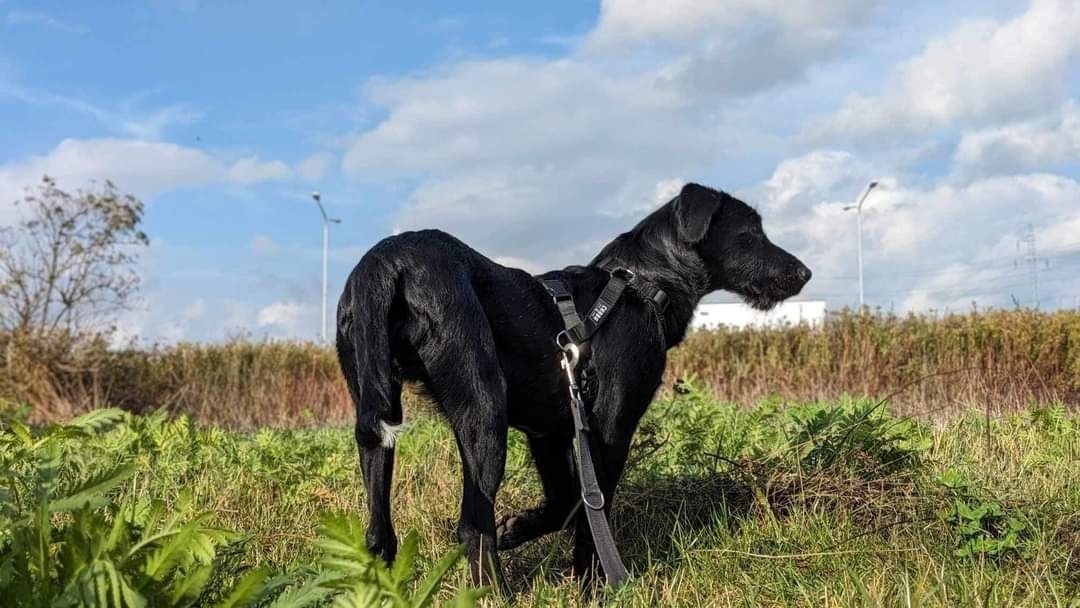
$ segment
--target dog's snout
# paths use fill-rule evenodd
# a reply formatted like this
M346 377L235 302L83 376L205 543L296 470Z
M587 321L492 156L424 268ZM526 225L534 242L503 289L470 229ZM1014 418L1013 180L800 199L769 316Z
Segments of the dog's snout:
M812 278L812 273L810 269L805 265L800 262L797 262L795 273L800 282L805 285Z

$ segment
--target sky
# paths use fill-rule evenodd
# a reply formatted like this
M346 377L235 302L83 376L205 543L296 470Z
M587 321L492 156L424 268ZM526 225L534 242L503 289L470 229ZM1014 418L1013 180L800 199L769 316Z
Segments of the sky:
M350 270L373 243L399 231L432 227L449 231L501 263L538 271L586 262L611 238L672 197L687 180L728 191L759 208L771 239L801 257L815 274L801 298L826 300L831 310L857 304L856 217L845 210L872 180L880 183L863 208L866 303L886 311L952 311L1036 304L1048 310L1080 304L1080 0L870 2L863 0L812 0L489 2L202 2L198 0L121 0L104 3L0 1L0 225L16 221L15 200L46 173L71 190L107 179L146 202L145 229L152 241L138 265L144 280L139 301L117 320L118 337L148 342L217 341L237 337L315 339L319 332L322 222L310 194L318 189L330 214L343 222L330 230L330 311ZM1034 266L1024 235L1034 235Z

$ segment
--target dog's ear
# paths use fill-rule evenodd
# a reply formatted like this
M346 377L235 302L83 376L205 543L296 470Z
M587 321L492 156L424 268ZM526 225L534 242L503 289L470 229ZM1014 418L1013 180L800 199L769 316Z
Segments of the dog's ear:
M711 221L722 200L722 194L712 189L695 183L688 183L682 189L674 204L674 220L679 237L683 240L690 243L698 243L705 237Z

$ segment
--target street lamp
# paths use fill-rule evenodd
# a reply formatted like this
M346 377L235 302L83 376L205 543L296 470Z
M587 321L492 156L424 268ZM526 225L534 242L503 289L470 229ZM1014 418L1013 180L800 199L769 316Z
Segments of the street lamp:
M861 212L864 202L872 190L879 185L877 181L871 181L856 204L845 206L843 210L848 211L854 209L857 214L857 246L858 268L859 302L861 312L865 304L864 297L863 263L862 240L862 229Z
M318 207L322 217L323 228L322 233L323 238L322 259L322 304L320 334L323 343L327 343L327 287L328 265L328 249L329 227L330 223L340 224L342 220L328 217L321 203L321 196L319 191L313 191L312 196Z

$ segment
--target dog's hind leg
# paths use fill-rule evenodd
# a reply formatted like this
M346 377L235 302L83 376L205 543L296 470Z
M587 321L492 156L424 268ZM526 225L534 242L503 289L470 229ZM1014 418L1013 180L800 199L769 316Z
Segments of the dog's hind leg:
M401 422L401 384L389 371L389 347L380 352L366 346L368 335L374 335L376 344L386 344L379 340L386 333L358 331L366 324L357 322L348 306L340 309L336 345L343 374L357 413L355 432L364 484L368 500L369 519L366 540L367 550L391 563L396 555L397 543L390 515L390 494L393 470L395 429L387 419ZM364 344L364 348L357 350L354 344Z
M498 525L498 549L508 550L547 534L563 529L573 524L572 514L579 498L579 492L570 439L561 437L529 437L528 442L545 494L545 501L540 507L517 512L503 518Z
M490 330L485 323L465 331L456 331L451 334L455 340L468 342L421 355L427 369L429 386L450 423L458 445L462 463L463 483L458 535L465 548L474 583L504 585L496 549L494 509L497 491L504 475L508 426L506 404L506 386L496 354Z
M369 551L374 555L382 557L389 565L396 557L397 541L391 518L390 499L395 452L394 443L394 430L383 422L382 434L375 442L367 430L357 426L356 438L359 449L362 474L368 499L369 521L366 536L366 544ZM391 387L391 395L397 403L394 409L400 412L400 399L401 387L400 383L394 382Z

